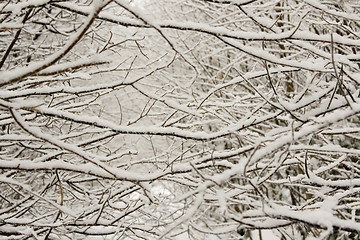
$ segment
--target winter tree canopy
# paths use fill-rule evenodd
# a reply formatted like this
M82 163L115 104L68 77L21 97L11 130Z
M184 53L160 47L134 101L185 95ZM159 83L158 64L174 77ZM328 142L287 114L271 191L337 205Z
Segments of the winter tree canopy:
M360 2L356 0L137 0L2 0L0 4L0 239L253 239L255 231L261 237L264 230L270 230L280 239L357 239L360 231L360 92Z

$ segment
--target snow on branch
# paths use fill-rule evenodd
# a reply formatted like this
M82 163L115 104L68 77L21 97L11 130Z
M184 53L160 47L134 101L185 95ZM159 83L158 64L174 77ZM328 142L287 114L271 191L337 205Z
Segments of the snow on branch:
M0 235L8 239L86 239L92 236L114 239L343 239L354 239L359 232L360 140L359 64L360 46L359 7L356 1L200 0L167 0L147 1L116 0L22 1L9 0L0 2Z

